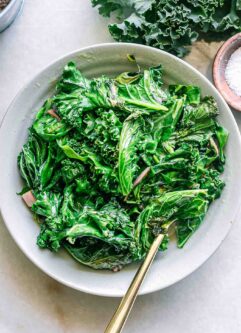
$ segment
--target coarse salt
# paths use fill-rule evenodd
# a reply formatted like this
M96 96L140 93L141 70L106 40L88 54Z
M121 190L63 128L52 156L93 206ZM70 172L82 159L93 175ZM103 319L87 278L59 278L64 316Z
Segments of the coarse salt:
M226 68L225 75L226 80L229 86L233 91L236 95L241 96L241 47L240 47L232 54Z

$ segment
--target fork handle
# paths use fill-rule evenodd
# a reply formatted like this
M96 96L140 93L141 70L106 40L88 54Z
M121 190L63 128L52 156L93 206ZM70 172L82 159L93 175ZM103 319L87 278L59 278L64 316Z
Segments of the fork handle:
M155 239L150 248L143 263L139 268L132 281L127 291L120 304L106 328L105 333L120 333L122 330L131 310L137 296L137 294L142 283L157 252L159 247L163 240L165 236L164 234L159 234Z

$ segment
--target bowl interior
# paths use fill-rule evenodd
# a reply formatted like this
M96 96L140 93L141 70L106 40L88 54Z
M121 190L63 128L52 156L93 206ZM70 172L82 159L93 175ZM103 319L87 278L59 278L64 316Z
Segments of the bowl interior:
M226 41L219 50L215 58L213 69L213 77L215 85L219 91L223 96L230 106L231 106L238 111L241 111L241 97L236 95L230 88L225 78L225 73L228 62L231 56L237 49L241 47L241 34L240 32Z
M27 129L31 124L35 114L46 98L52 94L56 81L60 75L65 64L71 60L75 61L82 72L89 77L98 76L104 74L113 76L121 72L135 70L135 65L127 60L126 54L134 54L141 67L146 68L153 65L163 64L164 70L164 83L180 83L197 85L201 87L203 95L213 95L217 101L220 111L219 121L229 130L230 136L226 151L227 155L227 165L223 176L226 182L226 186L220 199L215 201L210 208L204 222L196 233L182 250L177 249L175 243L171 242L169 250L164 253L158 254L142 287L140 293L143 294L167 287L188 275L201 265L219 246L227 234L235 217L240 201L241 180L239 173L241 166L241 147L238 129L230 110L220 95L207 79L189 65L179 59L164 52L148 47L132 44L117 44L105 44L77 51L58 60L42 71L23 89L15 99L9 109L3 122L0 133L0 173L5 176L0 178L0 200L2 216L11 234L24 253L39 267L45 272L57 280L73 288L93 294L109 296L123 296L137 268L137 264L130 265L117 273L106 271L96 271L77 263L63 251L56 254L45 250L40 250L36 245L36 239L40 227L34 222L32 214L16 194L22 188L22 182L17 167L16 158L27 137Z

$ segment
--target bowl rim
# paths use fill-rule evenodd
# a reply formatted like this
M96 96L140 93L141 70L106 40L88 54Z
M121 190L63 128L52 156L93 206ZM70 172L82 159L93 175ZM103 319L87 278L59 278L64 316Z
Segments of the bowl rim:
M229 105L235 110L240 112L241 110L241 96L238 96L234 93L225 80L226 84L225 86L228 91L239 99L240 99L240 104L233 101L232 97L227 93L223 90L223 87L221 82L219 78L219 72L221 61L221 57L225 55L228 50L230 49L230 45L240 38L241 41L241 32L239 32L228 39L221 45L216 54L214 60L212 68L212 73L213 81L215 86L218 91Z
M19 91L8 107L1 121L0 128L0 133L4 124L6 116L16 101L22 93L29 85L33 85L39 75L43 72L47 70L53 65L61 60L67 59L81 52L86 52L100 48L116 47L131 46L137 49L142 49L151 52L158 52L178 61L197 74L208 86L212 86L216 91L220 98L220 99L229 112L233 125L235 133L236 132L239 144L241 147L241 136L237 124L231 111L223 97L219 92L206 77L191 65L186 62L167 52L148 46L132 43L100 43L98 44L94 44L90 46L76 49L61 56L51 62L38 71ZM84 287L78 286L57 276L49 271L47 267L43 267L33 255L24 249L19 240L15 238L11 229L7 222L7 219L4 212L4 207L2 207L2 203L0 200L0 213L7 229L15 242L28 259L32 262L45 273L57 281L76 290L95 295L111 297L122 297L124 293L117 292L107 293L106 291L100 292ZM215 249L209 250L209 253L188 273L181 276L173 282L168 282L161 287L158 285L151 286L144 291L140 292L139 295L151 293L170 286L180 281L195 271L214 254L223 242L230 230L233 223L230 223L227 231L223 238L218 241ZM233 221L236 220L241 202L241 195L238 199L237 209L233 214Z

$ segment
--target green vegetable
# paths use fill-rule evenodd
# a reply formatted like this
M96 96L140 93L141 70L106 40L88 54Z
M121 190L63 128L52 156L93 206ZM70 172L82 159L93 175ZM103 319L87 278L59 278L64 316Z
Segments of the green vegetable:
M71 61L66 67L57 85L55 95L45 103L38 113L29 133L28 141L23 147L18 158L18 166L25 183L22 194L30 190L36 199L31 208L41 222L41 227L37 242L39 247L57 251L63 246L71 256L81 263L97 269L119 269L124 265L143 259L157 234L161 232L166 223L176 223L177 246L181 248L201 224L211 202L220 196L224 185L221 175L225 162L225 147L228 137L227 131L217 123L218 107L213 97L201 97L200 89L194 86L172 85L164 89L162 83L162 70L160 66L136 73L122 73L115 79L103 77L90 80L84 77ZM159 250L167 250L169 240L167 234ZM147 3L143 4L142 10L146 10Z
M241 23L241 5L240 0L198 0L194 1L188 0L124 0L120 1L114 0L92 0L92 6L97 6L101 15L108 17L114 11L120 23L114 23L109 25L109 30L114 39L121 42L131 42L149 45L172 53L182 58L188 51L187 47L199 38L203 38L209 40L219 40L224 37L240 31Z
M136 119L126 120L123 124L122 133L121 131L119 146L118 172L120 191L124 196L129 194L132 188L135 173L138 166L137 164L138 158L136 152L138 145L139 140L140 142L140 132L141 122L140 117Z

